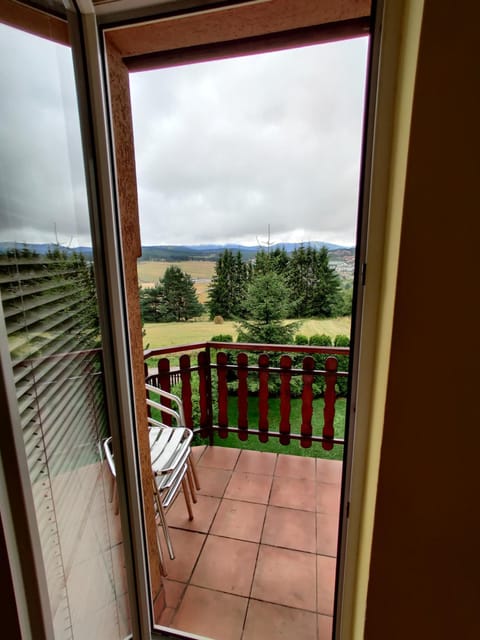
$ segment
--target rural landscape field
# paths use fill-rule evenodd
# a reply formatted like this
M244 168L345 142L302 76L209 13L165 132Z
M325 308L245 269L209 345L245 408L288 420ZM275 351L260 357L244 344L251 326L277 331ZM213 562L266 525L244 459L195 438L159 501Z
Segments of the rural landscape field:
M174 265L178 267L192 277L199 300L202 304L206 303L208 286L215 270L215 261L196 260L178 261L173 262L165 261L138 261L137 266L138 280L141 287L148 288L155 286L159 279L163 277L168 267Z
M188 322L150 323L145 324L144 348L157 348L163 346L170 346L187 344L206 341L219 334L230 334L235 341L237 333L236 322L232 321L226 321L220 325L208 320L193 320ZM310 318L300 321L298 332L309 337L315 334L326 334L333 338L340 334L349 336L350 332L350 316L330 319L314 319Z

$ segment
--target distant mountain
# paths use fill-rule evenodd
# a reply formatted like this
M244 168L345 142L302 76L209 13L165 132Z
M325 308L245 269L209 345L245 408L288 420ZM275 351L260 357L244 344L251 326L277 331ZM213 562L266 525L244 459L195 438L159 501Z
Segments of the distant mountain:
M239 251L244 258L253 258L259 250L266 248L264 247L243 245L239 244L229 243L227 244L211 244L189 245L180 246L176 245L143 246L141 260L161 260L176 261L193 259L200 260L216 260L225 249L229 249L235 252ZM277 243L270 246L271 251L277 248L284 248L289 254L301 246L311 246L318 249L325 246L329 252L342 251L353 252L355 248L344 247L335 244L318 241L306 243Z
M165 245L143 246L140 261L155 261L160 260L173 262L178 261L196 260L215 261L222 252L226 249L241 253L242 257L246 259L254 258L257 252L265 247L241 245L231 244L172 245ZM333 259L336 253L338 259L348 256L354 256L355 247L344 247L335 244L318 241L306 243L278 243L271 245L269 249L284 248L289 254L301 246L311 246L318 249L325 245ZM16 247L20 248L24 246L40 254L44 254L58 246L52 243L48 244L43 243L39 244L29 243L22 245L9 242L0 242L0 252ZM75 252L84 254L88 259L92 259L92 247L82 247L73 248L59 247L65 251L71 253Z
M59 245L52 243L26 243L4 242L0 242L0 252L15 248L20 250L25 247L32 251L34 251L41 255L45 254L50 250L58 248L68 253L73 253L82 254L91 260L92 254L92 247L84 247L84 246L72 248Z
M226 249L257 252L261 248L265 248L264 246L260 247L257 245L252 246L248 245L234 244L226 243L228 244L210 244L188 245L186 246L190 249L197 250L205 250L216 251ZM320 241L311 241L313 242L291 243L286 243L282 242L271 244L270 247L274 249L277 248L284 248L289 253L302 245L305 246L311 246L315 248L320 248L324 246L329 250L333 250L342 248L346 248L341 245Z

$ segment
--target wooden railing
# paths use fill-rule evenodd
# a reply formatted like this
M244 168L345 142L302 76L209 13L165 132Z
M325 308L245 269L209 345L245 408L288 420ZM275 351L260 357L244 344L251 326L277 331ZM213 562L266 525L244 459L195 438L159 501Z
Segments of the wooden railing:
M277 438L281 444L288 445L292 439L297 439L304 448L311 447L312 442L321 442L324 449L329 450L336 444L344 445L344 438L336 438L334 428L337 379L348 376L347 371L338 371L337 356L349 356L349 348L294 345L276 345L218 342L205 342L144 351L145 360L154 358L158 361L154 374L145 363L145 377L150 383L170 392L173 383L181 382L181 393L187 425L204 437L208 437L212 444L215 431L223 439L230 433L237 433L239 440L247 440L250 435L256 435L261 442L267 442L269 438ZM291 385L293 377L301 377L301 424L299 433L292 432L290 416L292 394ZM323 398L323 424L320 433L315 433L312 424L314 410L314 381L324 379ZM269 423L269 385L273 380L279 380L280 421L274 430ZM237 425L228 424L229 379L236 382ZM195 371L198 376L198 419L194 421L193 413L192 375ZM258 401L258 423L255 427L248 422L248 403ZM314 357L319 354L327 355L323 369L316 369ZM169 356L179 355L179 366L172 369ZM257 388L254 398L249 392L248 383L253 379ZM301 358L300 364L293 366L295 359ZM165 415L163 420L168 424L169 416ZM196 356L196 362L192 364L192 354ZM252 354L260 354L252 361ZM318 413L318 402L315 409Z

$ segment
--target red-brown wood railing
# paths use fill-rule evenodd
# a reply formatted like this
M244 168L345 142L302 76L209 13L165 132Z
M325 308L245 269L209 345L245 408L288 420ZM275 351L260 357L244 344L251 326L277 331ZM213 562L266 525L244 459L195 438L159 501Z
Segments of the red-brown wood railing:
M344 371L338 371L336 355L349 356L349 348L294 345L274 345L220 342L206 342L149 350L144 353L145 360L154 358L158 360L156 372L150 375L145 361L145 377L152 384L170 392L173 380L181 382L181 393L187 426L213 442L213 435L216 431L220 438L226 438L229 433L237 433L240 440L247 440L249 435L256 435L261 442L267 442L270 437L278 438L281 444L288 445L292 439L300 440L301 447L308 448L314 442L321 442L324 449L329 450L336 444L344 444L343 438L335 438L334 426L337 378L349 375ZM300 434L292 433L290 420L291 404L291 380L295 375L302 378ZM280 421L277 430L271 430L269 422L269 382L272 376L280 376ZM322 434L315 434L313 430L314 400L313 384L315 379L321 377L325 379ZM248 403L256 400L248 394L248 376L254 374L258 380L258 424L256 428L248 424ZM230 425L228 418L228 377L230 372L234 372L238 383L237 398L237 425ZM199 424L195 425L193 419L192 390L192 372L197 372L199 384ZM217 416L213 415L213 404L212 371L217 371L216 398L218 405ZM316 369L313 355L326 354L325 369ZM180 355L178 369L172 370L167 355ZM294 368L290 354L303 354L302 366ZM269 353L282 354L278 366L271 366ZM236 362L230 363L227 352L237 352ZM260 353L256 363L252 364L248 354ZM192 364L191 357L192 352L197 354L197 364ZM211 362L212 350L216 353L215 361ZM169 415L164 415L164 421L169 425Z

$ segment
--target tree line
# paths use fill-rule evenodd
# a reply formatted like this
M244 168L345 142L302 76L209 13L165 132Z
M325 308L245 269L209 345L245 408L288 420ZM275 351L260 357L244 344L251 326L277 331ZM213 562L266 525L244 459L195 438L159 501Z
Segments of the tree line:
M271 251L263 249L257 253L254 261L244 262L239 251L235 254L230 250L226 249L216 262L215 273L209 288L209 298L207 304L211 319L219 315L226 319L248 319L252 313L248 303L249 294L256 289L258 298L262 296L262 289L258 283L265 285L270 279L275 284L275 290L281 290L283 298L281 314L283 318L333 317L350 313L349 305L342 294L341 280L334 268L330 266L326 246L319 249L309 246L300 246L289 255L285 249L277 248Z
M220 317L225 320L238 320L241 324L241 335L253 341L277 342L290 337L298 325L290 324L290 330L280 328L284 319L313 317L326 318L350 314L351 300L348 293L343 289L339 275L329 263L328 250L324 247L319 249L309 246L300 246L289 255L284 248L260 249L253 260L244 259L240 251L224 250L217 259L213 278L208 289L208 299L205 306L210 318ZM143 322L185 321L201 315L204 310L198 299L192 277L172 264L154 287L140 290L140 300Z

